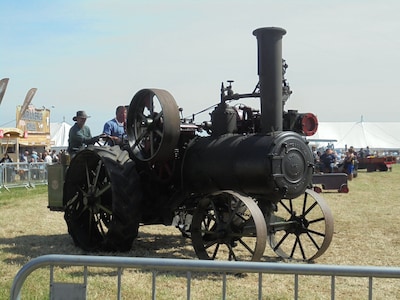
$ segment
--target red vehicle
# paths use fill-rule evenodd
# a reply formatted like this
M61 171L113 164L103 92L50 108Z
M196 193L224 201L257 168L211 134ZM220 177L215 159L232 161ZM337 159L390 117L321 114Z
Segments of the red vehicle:
M358 158L358 169L367 169L367 172L373 172L378 170L381 171L385 171L392 170L392 164L396 164L397 160L395 156L384 156L380 157L374 156L367 156L369 157L362 158Z

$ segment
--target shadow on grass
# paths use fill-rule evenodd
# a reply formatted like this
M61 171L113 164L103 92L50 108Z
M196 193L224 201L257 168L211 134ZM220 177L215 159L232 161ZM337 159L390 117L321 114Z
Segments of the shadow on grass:
M72 241L68 234L64 234L60 235L23 235L10 238L0 238L0 243L3 253L9 253L9 255L5 255L7 258L3 260L4 263L9 264L24 264L31 259L42 255L51 254L71 254L80 255L84 253L79 248L75 247Z
M188 259L197 259L195 252L192 246L190 238L184 237L180 234L158 233L153 233L150 228L147 232L139 231L139 236L134 240L131 251L114 253L108 252L87 252L75 246L72 239L68 234L50 235L22 235L11 238L0 238L0 247L3 253L3 263L10 265L24 265L32 259L43 255L52 254L83 255L134 257ZM118 270L111 268L106 269L94 267L90 269L90 276L99 276L114 277L118 275ZM196 280L220 280L222 274L210 272L195 273ZM158 271L157 274L171 276L178 278L187 278L187 273L183 271L177 271L173 270L165 271ZM82 271L73 268L66 271L72 278L82 278ZM268 257L264 256L262 261L274 262L281 260L276 257ZM236 273L227 274L238 278L247 277L248 274ZM143 270L134 268L138 273L148 274L149 270L145 269Z
M103 255L127 257L143 257L164 258L187 259L198 259L193 248L190 238L184 237L178 234L159 233L155 233L139 231L138 237L134 240L131 250L127 252L87 252L75 246L72 239L68 234L52 235L22 235L11 238L0 238L0 245L5 256L3 263L10 264L25 264L31 259L40 256L50 254L85 255ZM263 261L277 261L277 257L264 257Z

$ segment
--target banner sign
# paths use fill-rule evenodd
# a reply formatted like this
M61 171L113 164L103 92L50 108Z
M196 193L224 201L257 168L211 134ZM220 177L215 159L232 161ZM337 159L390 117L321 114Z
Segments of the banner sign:
M17 128L27 133L39 133L50 134L50 110L45 108L41 109L37 109L31 105L25 111L18 123ZM19 116L22 107L18 105L16 114Z

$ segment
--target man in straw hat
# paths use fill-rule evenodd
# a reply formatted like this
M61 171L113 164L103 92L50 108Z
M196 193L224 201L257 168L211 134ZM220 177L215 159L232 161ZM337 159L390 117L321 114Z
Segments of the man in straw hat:
M86 124L85 126L86 119L90 117L86 113L85 111L77 111L76 116L73 117L73 121L75 121L75 123L71 128L69 132L69 143L67 151L72 155L76 153L83 145L88 145L93 144L99 140L99 137L92 137L90 129Z

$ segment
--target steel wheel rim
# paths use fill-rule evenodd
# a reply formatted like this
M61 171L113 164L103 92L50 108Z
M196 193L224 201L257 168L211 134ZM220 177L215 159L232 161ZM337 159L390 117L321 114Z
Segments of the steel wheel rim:
M131 248L132 243L138 232L140 212L138 208L141 204L142 195L138 175L136 171L135 164L129 157L128 152L121 150L119 146L107 147L96 147L90 146L85 150L77 153L71 162L67 172L64 187L63 201L65 206L65 213L64 217L67 223L68 230L76 245L84 250L127 251Z
M109 226L112 221L111 181L106 171L104 164L99 157L94 161L93 156L90 162L86 161L84 165L80 165L76 172L69 176L81 176L80 185L75 185L75 188L68 187L76 193L65 197L66 218L70 217L72 222L82 225L82 234L85 235L88 242L89 248L97 248L99 244L103 241L108 231Z
M180 132L180 126L179 109L172 95L168 91L157 89L144 89L135 94L129 107L127 122L127 132L131 149L135 156L142 161L161 161L169 159L173 155L173 151L177 144Z
M264 217L256 202L251 198L232 191L220 191L202 199L199 204L194 213L191 231L192 243L197 255L201 259L244 260L259 261L263 255L265 249L267 233L267 229ZM228 203L225 199L230 199Z
M283 258L309 261L317 258L323 254L328 248L332 240L334 227L333 217L332 213L324 199L317 193L307 188L303 197L303 202L294 204L294 200L299 200L300 197L293 199L287 199L281 200L278 204L278 212L271 215L268 221L268 239L271 247L276 254ZM297 213L296 208L300 207L301 213ZM309 201L310 197L314 201Z

